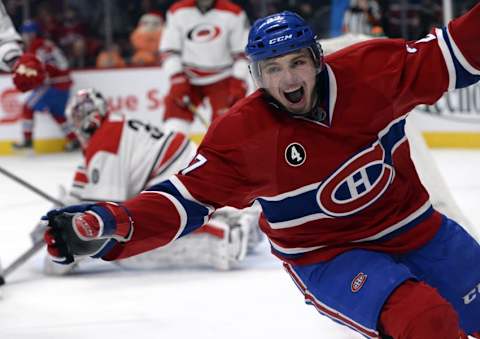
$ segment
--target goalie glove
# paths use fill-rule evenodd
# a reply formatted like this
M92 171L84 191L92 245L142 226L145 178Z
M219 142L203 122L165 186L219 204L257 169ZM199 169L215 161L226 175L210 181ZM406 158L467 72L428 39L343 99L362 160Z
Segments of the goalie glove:
M75 261L75 257L88 256L95 258L101 258L107 254L118 242L124 242L129 241L133 233L133 223L126 209L122 206L111 203L96 203L98 204L76 205L61 209L49 211L42 219L46 226L46 231L44 237L47 247L48 252L54 262L61 264L69 264Z
M21 92L25 92L35 88L43 84L46 76L46 72L43 65L37 58L34 54L26 53L21 56L16 62L13 68L13 81L17 89L21 91Z

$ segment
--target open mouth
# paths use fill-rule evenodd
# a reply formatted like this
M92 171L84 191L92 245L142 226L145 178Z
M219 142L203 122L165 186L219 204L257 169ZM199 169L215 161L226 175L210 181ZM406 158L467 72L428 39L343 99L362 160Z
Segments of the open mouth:
M299 89L289 92L284 92L284 97L285 95L286 99L292 103L297 103L301 101L304 96L304 91L303 87L300 87Z

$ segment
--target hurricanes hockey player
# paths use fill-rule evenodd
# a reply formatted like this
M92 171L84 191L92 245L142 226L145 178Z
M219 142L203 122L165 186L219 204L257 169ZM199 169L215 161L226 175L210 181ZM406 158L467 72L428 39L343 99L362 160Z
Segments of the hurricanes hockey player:
M144 189L159 183L188 165L196 151L196 146L181 133L171 132L166 133L162 130L143 121L126 117L120 114L108 114L107 104L101 93L93 89L84 89L76 93L67 106L67 120L71 123L83 149L84 160L75 173L72 189L64 199L65 205L82 202L109 201L122 202L136 195ZM188 235L164 249L152 251L141 256L117 262L123 267L134 268L196 267L203 266L225 270L231 268L244 258L249 245L251 250L258 242L257 226L258 213L254 211L236 211L231 208L219 210L203 229ZM51 274L64 274L70 272L75 265L65 267L45 260L45 272ZM42 227L31 233L36 237L41 231ZM255 237L248 242L250 232ZM157 227L161 227L160 219Z
M260 89L239 102L227 113L215 121L204 138L191 165L176 175L120 205L102 203L49 212L44 218L49 224L45 236L49 252L65 263L73 261L76 254L88 252L109 260L121 259L170 243L182 235L200 228L214 209L226 205L243 208L258 200L263 210L260 226L269 238L273 254L279 258L308 303L330 318L370 338L388 336L400 339L457 339L466 333L480 338L480 299L477 293L480 280L480 246L463 227L434 209L413 165L404 126L409 111L419 103L432 104L447 90L468 86L480 80L480 3L442 29L434 29L425 38L415 41L376 39L357 44L325 57L310 27L303 18L292 12L282 12L258 20L251 28L246 51L251 61L251 71ZM162 221L162 227L155 227L157 219Z
M186 134L190 131L190 126L194 118L191 107L198 106L208 99L212 113L212 120L222 114L239 99L244 97L247 90L248 64L243 51L248 33L249 24L244 11L235 4L226 0L183 0L175 3L169 8L166 18L166 24L160 44L160 55L164 71L170 79L170 89L168 94L165 98L165 128L180 131Z

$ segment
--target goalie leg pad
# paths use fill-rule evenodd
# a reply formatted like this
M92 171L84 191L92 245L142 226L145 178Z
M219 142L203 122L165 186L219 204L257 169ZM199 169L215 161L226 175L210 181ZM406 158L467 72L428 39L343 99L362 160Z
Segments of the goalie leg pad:
M248 232L240 227L230 227L229 225L218 220L213 219L206 225L195 232L189 234L173 242L167 246L160 248L128 258L116 261L114 262L125 269L157 269L210 267L221 270L228 270L234 267L244 259L246 251L248 238Z

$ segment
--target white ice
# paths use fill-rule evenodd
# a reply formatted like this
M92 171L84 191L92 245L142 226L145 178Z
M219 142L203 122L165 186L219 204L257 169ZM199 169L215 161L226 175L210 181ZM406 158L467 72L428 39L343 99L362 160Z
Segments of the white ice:
M8 277L0 304L0 339L87 339L103 338L126 339L176 338L185 339L225 339L266 338L284 339L299 338L346 339L363 338L359 335L319 315L313 307L304 305L302 296L276 259L270 255L266 244L257 254L249 258L241 269L225 272L206 270L123 271L109 263L87 265L76 274L64 277L46 277L41 271L44 250ZM30 246L29 232L42 214L52 207L49 202L0 174L0 257L4 268ZM466 216L476 225L480 225L480 175L480 151L455 151L437 150L432 153L453 194ZM79 154L0 158L1 166L55 197L59 184L69 185Z

